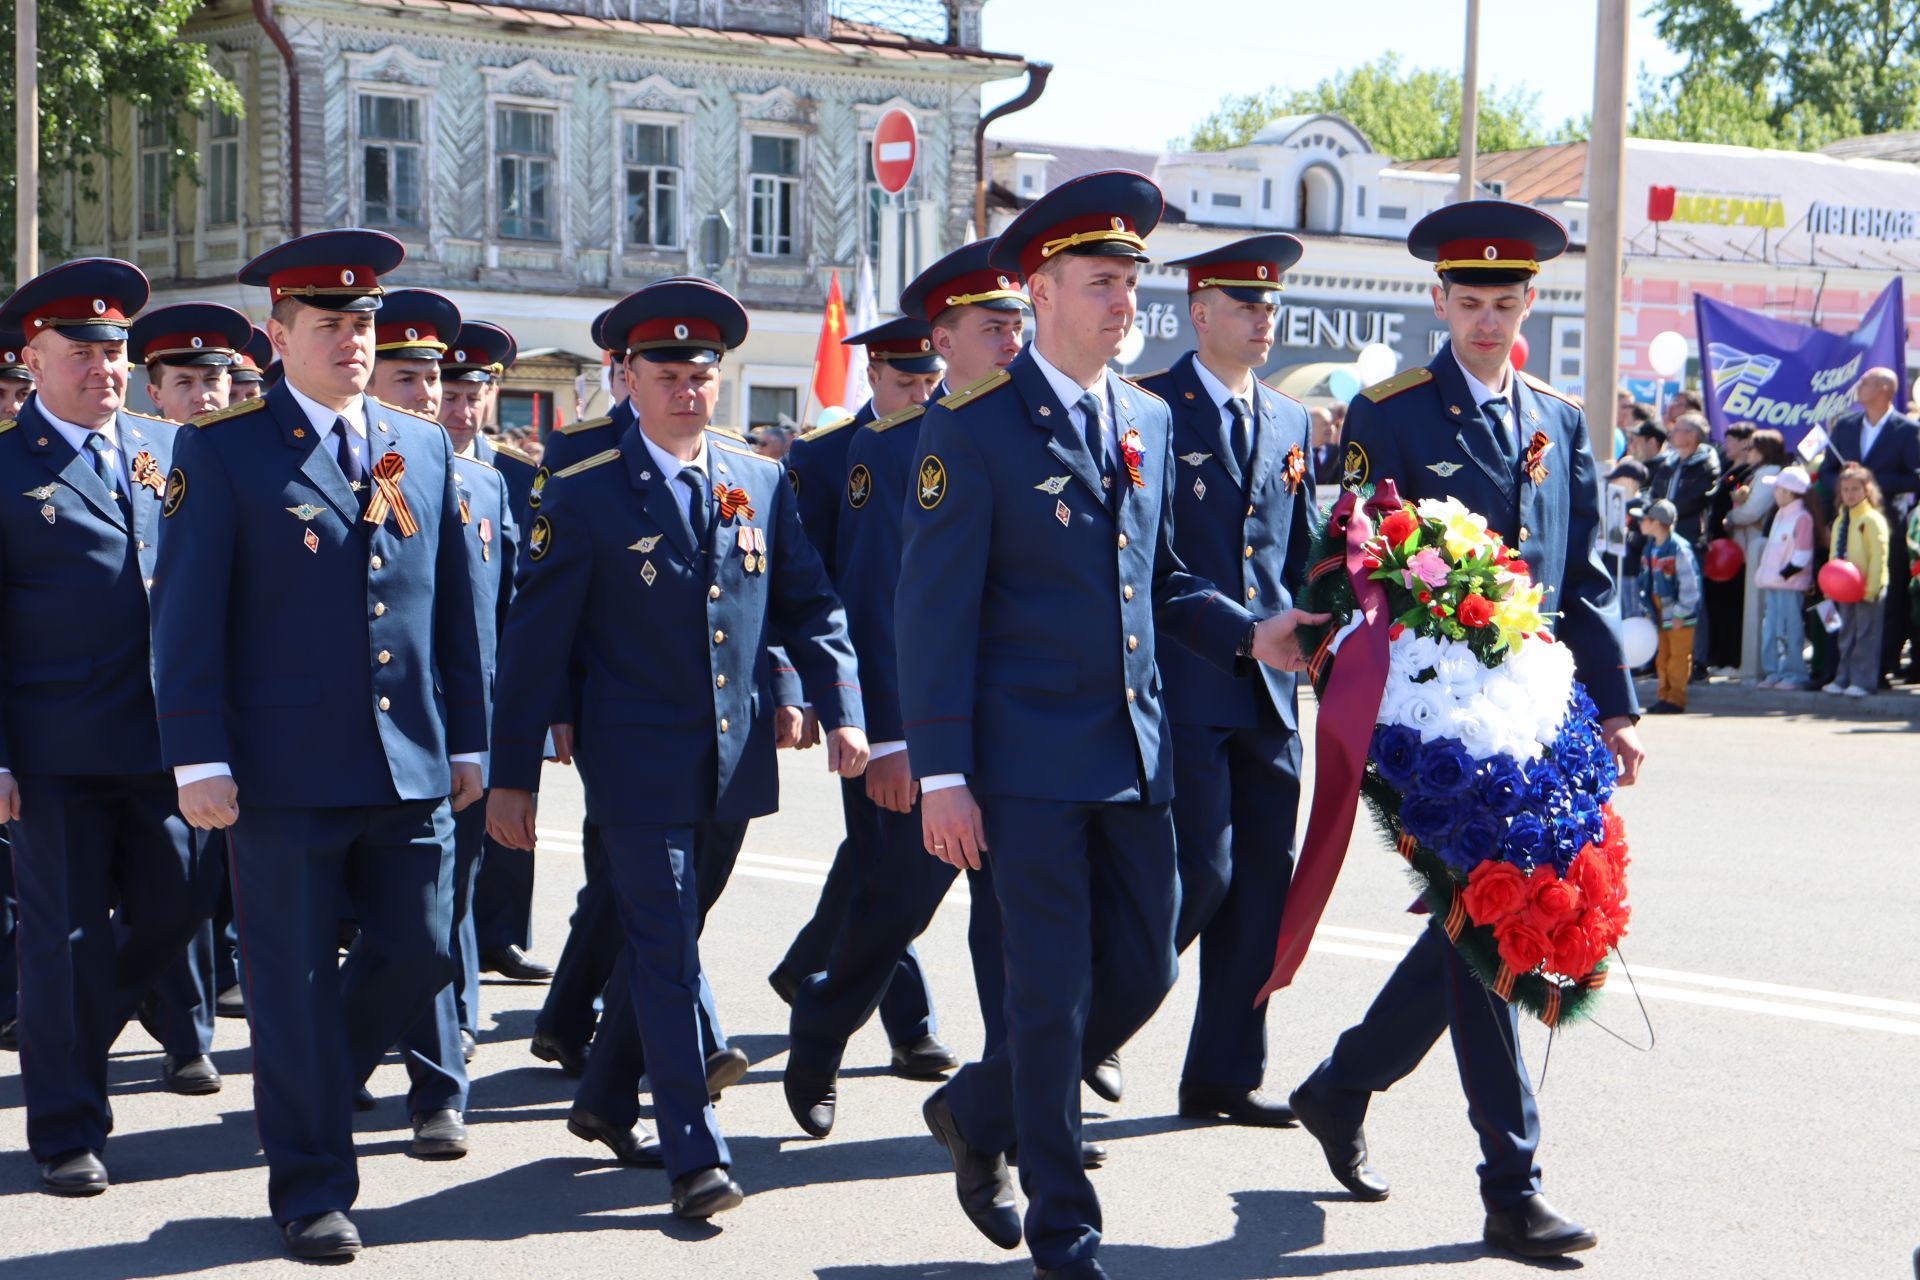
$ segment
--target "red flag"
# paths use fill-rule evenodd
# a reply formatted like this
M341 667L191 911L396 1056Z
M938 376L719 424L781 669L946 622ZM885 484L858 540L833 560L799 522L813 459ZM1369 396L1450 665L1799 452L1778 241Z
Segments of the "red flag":
M849 357L849 349L839 344L850 334L837 271L832 273L814 364L813 393L820 407L844 407Z

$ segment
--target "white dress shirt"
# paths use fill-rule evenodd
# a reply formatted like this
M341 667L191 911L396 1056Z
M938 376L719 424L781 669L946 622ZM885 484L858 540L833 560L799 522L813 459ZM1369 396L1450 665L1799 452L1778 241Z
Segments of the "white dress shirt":
M365 395L359 396L343 409L335 410L319 403L298 390L290 379L285 384L295 402L306 416L323 445L331 450L338 448L330 440L336 419L345 419L349 428L348 437L349 445L360 465L363 474L369 471L368 455L369 451ZM183 788L196 782L215 777L232 776L229 762L208 762L174 767L176 785ZM481 764L484 753L456 753L449 756L450 763Z
M1860 446L1860 461L1864 464L1866 457L1877 442L1879 436L1887 423L1893 415L1894 410L1891 405L1877 421L1868 421L1863 412Z
M1245 403L1250 413L1257 415L1257 408L1254 399L1254 380L1249 378L1248 392L1244 395L1231 390L1196 356L1192 366L1207 393L1217 406L1222 425L1227 439L1231 440L1235 429L1233 417L1227 406L1231 400L1238 399ZM1249 421L1249 442L1251 445L1253 424Z
M1457 352L1450 350L1464 378L1477 406L1484 406L1488 400L1505 400L1508 404L1505 427L1510 437L1514 439L1517 452L1518 433L1518 408L1513 395L1515 376L1510 366L1503 363L1504 386L1497 390L1488 386L1480 380L1460 362ZM1502 424L1494 421L1491 425L1498 430Z
M117 430L117 415L96 431L69 423L55 416L47 409L44 400L37 401L41 416L53 426L66 442L78 452L91 468L93 464L88 439L97 434L105 440L108 446L108 456L118 478L118 492L125 493L128 489L128 473L126 460L119 444Z
M690 467L698 467L710 484L713 478L708 441L704 434L700 437L700 451L693 460L682 460L659 447L644 431L639 433L646 449L676 497L682 509L686 507L686 492L678 488L676 483L680 472Z

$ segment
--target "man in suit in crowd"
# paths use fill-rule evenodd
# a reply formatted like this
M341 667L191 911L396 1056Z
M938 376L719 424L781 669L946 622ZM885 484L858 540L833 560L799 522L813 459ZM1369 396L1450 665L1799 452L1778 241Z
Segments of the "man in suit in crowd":
M1899 380L1891 369L1873 368L1863 373L1853 392L1861 408L1842 415L1833 425L1819 475L1829 497L1836 493L1840 467L1847 462L1860 462L1872 471L1883 497L1891 531L1882 644L1882 679L1901 670L1901 653L1913 630L1909 598L1910 562L1903 530L1920 490L1920 423L1895 409ZM1920 682L1920 645L1908 659L1903 678L1908 682Z

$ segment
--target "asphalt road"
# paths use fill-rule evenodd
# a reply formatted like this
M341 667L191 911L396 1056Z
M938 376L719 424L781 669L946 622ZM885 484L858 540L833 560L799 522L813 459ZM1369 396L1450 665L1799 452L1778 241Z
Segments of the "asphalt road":
M1600 1232L1600 1249L1552 1267L1607 1277L1903 1277L1920 1236L1920 997L1913 994L1915 700L1888 697L1838 708L1814 695L1770 698L1715 689L1698 699L1714 713L1646 721L1650 771L1620 802L1634 845L1634 928L1625 950L1652 1033L1626 980L1610 984L1600 1021L1555 1038L1530 1025L1526 1053L1540 1084L1547 1195ZM489 982L472 1097L473 1154L450 1164L409 1158L401 1069L385 1065L373 1081L381 1109L357 1119L363 1191L354 1215L368 1244L352 1274L401 1277L814 1277L842 1280L1027 1276L1026 1255L999 1253L960 1217L945 1163L917 1115L926 1087L887 1076L885 1039L870 1025L850 1050L837 1132L823 1143L800 1138L781 1100L785 1013L764 978L809 909L839 834L838 796L818 751L787 758L784 811L753 826L737 876L709 926L704 953L727 1029L755 1066L719 1107L748 1203L705 1227L672 1220L662 1173L617 1168L563 1129L570 1082L526 1054L525 1039L545 987ZM1376 1167L1394 1184L1389 1202L1361 1205L1338 1190L1306 1135L1197 1124L1174 1117L1174 1092L1194 1000L1191 964L1158 1018L1126 1049L1126 1100L1108 1109L1090 1095L1087 1131L1113 1150L1097 1181L1106 1213L1105 1262L1116 1277L1479 1277L1521 1273L1481 1246L1474 1141L1446 1046L1373 1108L1368 1127ZM253 1133L244 1024L224 1021L216 1057L227 1087L213 1098L177 1098L158 1086L156 1051L136 1027L121 1042L111 1070L119 1129L105 1154L116 1184L104 1197L72 1202L41 1195L26 1146L17 1058L0 1054L0 1278L34 1280L291 1273L265 1212L265 1174ZM1318 940L1294 987L1272 1003L1270 1088L1284 1096L1361 1012L1416 929L1399 861L1363 822ZM548 770L534 950L556 956L579 873L580 794L568 770ZM922 943L947 1040L968 1053L980 1043L964 943L965 896L956 890Z

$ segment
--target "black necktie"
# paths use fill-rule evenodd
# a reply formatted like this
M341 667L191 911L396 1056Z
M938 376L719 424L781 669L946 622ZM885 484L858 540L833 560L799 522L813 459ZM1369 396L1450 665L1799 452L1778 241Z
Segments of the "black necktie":
M1510 421L1511 402L1504 397L1495 397L1480 406L1493 428L1504 458L1510 463L1515 462L1518 457L1517 442Z
M1252 449L1252 412L1246 400L1236 396L1229 399L1226 407L1233 420L1231 436L1231 447L1238 470L1243 477L1248 473Z
M705 476L700 467L687 465L678 474L678 478L690 487L686 506L689 530L697 552L704 552L707 543L710 524Z
M1111 465L1108 454L1099 399L1091 392L1087 392L1075 403L1083 416L1085 439L1096 467L1110 498L1112 487Z
M116 503L124 517L131 521L131 508L127 497L123 491L118 474L111 457L111 447L99 430L89 432L86 443L90 454L94 471L105 487L109 495Z
M358 458L351 447L350 438L351 428L344 417L338 417L332 431L336 438L336 457L343 475L358 493L364 479L364 473Z

